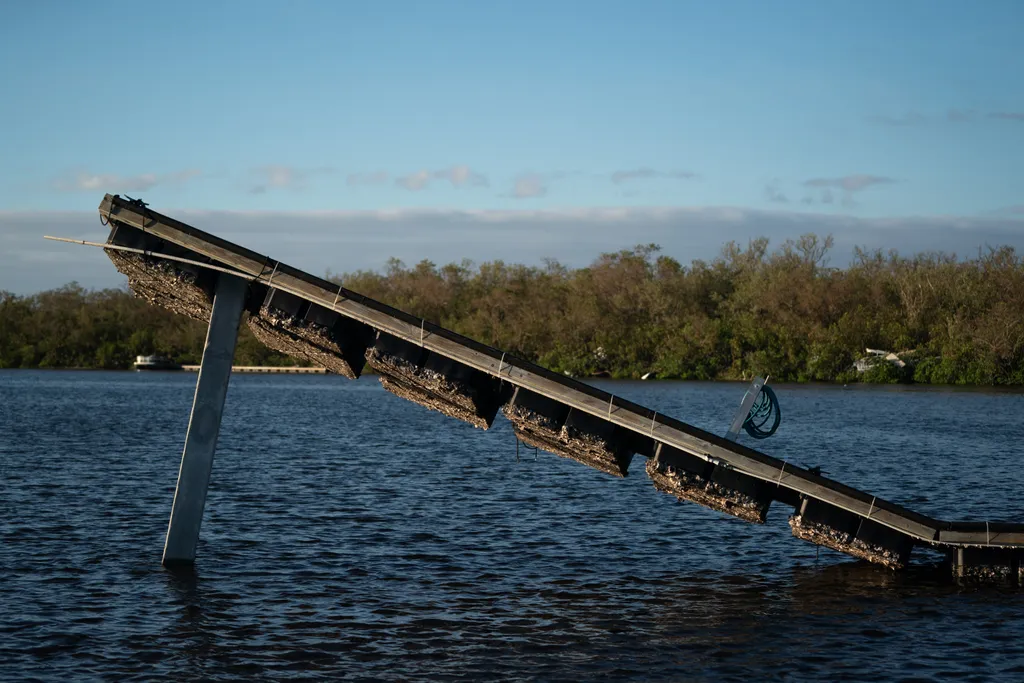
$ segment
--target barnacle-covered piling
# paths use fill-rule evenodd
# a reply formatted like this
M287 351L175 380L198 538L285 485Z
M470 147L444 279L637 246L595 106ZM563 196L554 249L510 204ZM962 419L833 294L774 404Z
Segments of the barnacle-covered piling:
M511 399L502 409L505 416L510 421L519 440L532 446L553 452L559 445L562 427L568 416L569 408L563 404L525 389L517 387Z
M968 582L991 583L1010 583L1011 585L1024 586L1024 554L1017 550L988 546L962 546L947 549L954 578Z
M249 316L248 325L256 338L271 349L324 368L353 380L359 377L365 362L365 351L375 333L372 328L328 309L311 303L281 290L270 288L261 306Z
M1008 582L1019 586L1024 585L1024 568L1019 563L1015 566L1009 563L1003 564L990 564L968 565L960 567L954 567L954 576L959 579L964 579L984 583L999 583Z
M566 454L573 459L607 473L616 476L625 477L634 454L627 434L617 426L599 417L573 409L569 414L560 432L560 441Z
M633 452L628 435L615 425L605 420L581 411L573 410L557 402L524 389L517 388L513 397L503 408L503 413L513 424L514 431L518 439L526 444L576 461L612 475L622 477L626 476Z
M789 522L793 535L804 540L874 563L894 569L901 569L906 565L913 542L906 536L863 517L816 500L804 498L797 514L790 517Z
M217 273L194 265L164 259L160 259L133 252L111 249L103 249L117 270L127 276L129 287L134 294L152 304L199 321L208 322L212 311L213 294ZM186 254L185 250L136 229L115 224L112 228L108 242L115 245L163 253L176 256Z
M657 490L676 496L680 500L690 501L753 523L764 523L772 498L759 480L728 468L722 467L659 442L655 457L647 462L646 471Z
M379 374L382 386L394 394L482 429L489 428L503 399L500 381L480 371L389 334L381 332L372 346L366 350L366 362Z

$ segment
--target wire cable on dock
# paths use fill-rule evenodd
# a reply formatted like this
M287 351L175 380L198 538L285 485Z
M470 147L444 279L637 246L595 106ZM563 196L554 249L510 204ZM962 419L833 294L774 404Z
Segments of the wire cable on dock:
M252 279L250 275L237 270L222 267L194 260L141 249L106 243L101 243L62 237L44 236L44 239L49 240L103 248L140 254L150 257L180 262L248 279Z

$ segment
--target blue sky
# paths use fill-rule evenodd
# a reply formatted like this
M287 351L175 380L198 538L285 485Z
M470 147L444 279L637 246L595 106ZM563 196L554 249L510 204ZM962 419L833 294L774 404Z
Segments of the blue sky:
M61 252L74 247L30 243L47 224L88 237L102 236L93 219L104 192L141 196L159 211L191 211L203 228L286 255L311 270L379 267L386 252L403 258L532 260L546 255L583 264L601 250L657 239L677 258L712 255L693 247L700 231L708 245L761 232L778 240L812 228L846 230L840 243L968 251L994 239L1024 247L1024 7L1022 2L518 2L7 2L0 13L0 234L0 288L20 291L74 276L98 287L115 281L96 270L78 272ZM399 237L367 245L358 259L336 237L376 228L384 220ZM516 225L548 224L559 233L537 247L515 243ZM295 252L288 234L310 243L329 233L332 249ZM245 227L273 215L281 222L280 235ZM457 239L434 227L446 215L460 226ZM671 227L658 222L667 209L690 219ZM495 222L507 227L510 243L492 239ZM613 230L608 216L632 216ZM403 224L416 239L400 239Z

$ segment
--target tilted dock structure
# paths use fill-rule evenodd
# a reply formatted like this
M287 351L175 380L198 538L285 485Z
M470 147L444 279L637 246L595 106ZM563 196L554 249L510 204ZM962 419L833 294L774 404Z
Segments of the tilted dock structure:
M1024 578L1024 523L942 522L876 497L523 360L152 211L138 201L107 194L99 207L101 220L111 226L105 250L138 297L210 324L164 551L164 564L193 562L239 323L247 310L249 328L267 346L349 378L357 378L366 364L373 368L386 390L486 430L500 411L512 424L518 440L618 476L625 476L635 453L648 457L645 470L658 490L755 523L763 523L774 501L795 508L789 522L796 537L895 569L904 568L914 546L943 551L956 576L1007 577L1017 582Z

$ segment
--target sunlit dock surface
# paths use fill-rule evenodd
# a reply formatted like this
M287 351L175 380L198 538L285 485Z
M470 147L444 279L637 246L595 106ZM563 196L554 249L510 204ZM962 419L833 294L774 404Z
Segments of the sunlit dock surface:
M326 368L320 367L276 366L232 366L231 373L264 374L327 374ZM198 372L202 366L198 365L183 365L182 370L193 372Z

